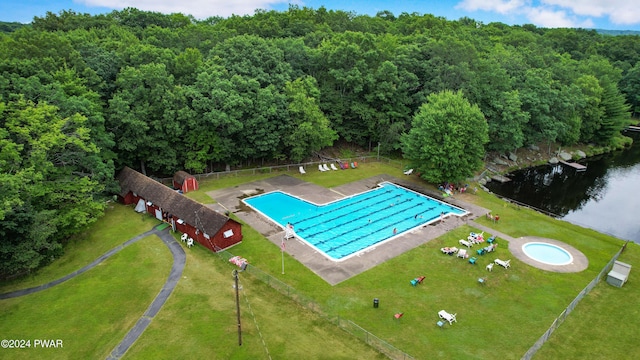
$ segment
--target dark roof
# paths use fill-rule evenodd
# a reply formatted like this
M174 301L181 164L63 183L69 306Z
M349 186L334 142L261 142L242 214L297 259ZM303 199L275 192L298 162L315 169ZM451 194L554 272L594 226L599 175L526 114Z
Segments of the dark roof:
M162 208L162 210L180 218L189 224L209 235L213 236L222 228L229 218L200 203L193 200L146 176L126 166L119 174L117 178L121 187L120 195L123 197L132 192L144 199Z
M193 178L194 176L186 172L181 170L176 172L173 177L173 181L179 184L183 184L184 180L188 178Z

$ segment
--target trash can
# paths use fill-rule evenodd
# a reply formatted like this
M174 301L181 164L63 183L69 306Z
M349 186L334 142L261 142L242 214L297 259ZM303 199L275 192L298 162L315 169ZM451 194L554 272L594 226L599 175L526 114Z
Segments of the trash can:
M378 298L374 298L373 301L373 306L374 308L378 308L379 306L379 300Z

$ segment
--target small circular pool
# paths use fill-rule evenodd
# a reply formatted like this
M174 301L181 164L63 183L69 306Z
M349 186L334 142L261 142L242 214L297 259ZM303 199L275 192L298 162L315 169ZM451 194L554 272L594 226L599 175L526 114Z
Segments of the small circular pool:
M530 242L523 245L522 248L523 252L529 257L539 262L551 265L567 265L573 262L573 257L569 252L558 246L552 244L540 242Z

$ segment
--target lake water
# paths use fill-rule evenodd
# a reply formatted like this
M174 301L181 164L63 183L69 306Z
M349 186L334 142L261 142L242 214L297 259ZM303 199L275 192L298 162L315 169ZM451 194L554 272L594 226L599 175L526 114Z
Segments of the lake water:
M577 172L572 168L562 165L545 165L515 172L509 175L512 181L505 183L491 182L486 186L493 192L554 214L567 221L624 239L640 243L640 222L638 216L640 212L640 136L636 134L627 134L634 138L634 144L630 149L589 159L580 162L588 166L585 172Z

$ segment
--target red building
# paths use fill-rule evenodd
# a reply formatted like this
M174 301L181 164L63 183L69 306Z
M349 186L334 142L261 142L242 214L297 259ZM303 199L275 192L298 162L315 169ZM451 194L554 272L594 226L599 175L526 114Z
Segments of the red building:
M173 179L173 185L175 189L179 189L184 193L191 191L198 190L199 186L196 178L192 175L184 171L179 171L174 174Z
M120 184L121 190L119 196L120 201L126 205L131 204L136 204L136 211L141 212L146 211L162 221L169 223L175 231L179 231L187 234L200 244L215 252L232 246L242 241L241 224L225 215L221 214L210 208L193 200L150 178L126 166L119 174L117 178Z

